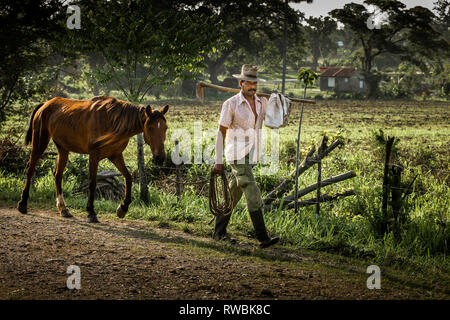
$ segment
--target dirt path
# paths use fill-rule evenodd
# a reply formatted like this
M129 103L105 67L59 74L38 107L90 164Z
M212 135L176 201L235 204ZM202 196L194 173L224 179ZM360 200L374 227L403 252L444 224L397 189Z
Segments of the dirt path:
M347 259L341 258L317 257L314 253L300 252L278 246L260 251L252 241L233 247L211 240L172 230L154 228L142 221L121 220L99 216L101 224L88 224L85 215L77 214L71 219L59 218L54 211L32 210L25 216L10 207L0 207L0 299L424 299L428 298L449 299L448 284L436 283L426 284L382 274L382 290L368 290L366 284L367 278L366 267L349 264ZM78 265L81 271L81 290L70 290L66 288L67 268L71 265Z

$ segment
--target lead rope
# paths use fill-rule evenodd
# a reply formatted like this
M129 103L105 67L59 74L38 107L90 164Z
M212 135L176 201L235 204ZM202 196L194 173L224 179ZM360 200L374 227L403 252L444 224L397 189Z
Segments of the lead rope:
M233 204L229 187L228 186L228 180L225 173L224 169L221 174L215 173L211 170L210 178L209 195L209 207L212 214L216 217L222 217L231 214L233 208ZM210 223L215 219L213 218Z

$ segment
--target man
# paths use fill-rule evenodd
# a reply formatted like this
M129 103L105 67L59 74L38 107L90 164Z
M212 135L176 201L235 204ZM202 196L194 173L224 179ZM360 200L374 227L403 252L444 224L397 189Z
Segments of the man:
M270 246L279 242L279 237L271 238L267 233L262 212L263 204L261 193L256 183L253 173L253 168L261 155L261 138L260 133L267 106L267 100L256 95L258 81L265 81L257 78L257 67L252 65L244 64L241 70L241 74L232 76L240 80L241 92L225 101L222 107L216 141L216 163L213 170L216 173L223 173L224 167L222 160L222 150L225 142L225 156L232 169L232 177L229 186L234 208L244 193L247 202L247 206L261 249ZM227 233L226 228L230 219L230 215L216 218L214 234L215 239L235 242Z

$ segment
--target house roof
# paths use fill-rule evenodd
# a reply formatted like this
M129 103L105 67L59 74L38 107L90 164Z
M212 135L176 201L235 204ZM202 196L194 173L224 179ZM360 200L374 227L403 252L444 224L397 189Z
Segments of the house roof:
M351 77L353 73L354 73L356 69L351 67L321 67L319 76L324 77Z

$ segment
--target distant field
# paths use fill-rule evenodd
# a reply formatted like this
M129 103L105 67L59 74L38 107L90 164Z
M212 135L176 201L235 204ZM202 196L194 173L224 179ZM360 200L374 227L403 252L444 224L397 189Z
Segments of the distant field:
M331 138L341 138L345 143L345 147L333 153L332 160L338 153L340 160L345 159L351 167L357 162L363 163L370 162L375 165L381 159L374 156L374 148L371 137L374 130L383 129L386 134L400 139L399 146L401 155L410 166L421 166L423 170L433 169L432 173L443 181L450 168L450 103L425 101L335 101L317 101L317 105L306 105L304 109L300 147L303 154L314 144L318 144L324 134ZM216 129L220 113L222 101L208 101L203 104L190 100L179 100L165 101L161 100L151 104L154 108L169 104L171 109L167 115L169 126L167 134L166 148L169 152L175 146L171 134L177 129L184 129L189 131L193 142L194 122L201 121L202 131ZM300 105L293 105L289 125L280 129L280 165L287 165L287 160L295 155L295 141L297 137ZM1 135L9 134L22 141L28 125L28 117L12 118L3 126ZM133 137L124 153L128 167L133 171L137 170L136 153L136 141ZM106 159L100 163L101 169L114 168ZM150 147L145 148L146 161L151 159ZM50 143L47 152L57 152L54 144ZM70 160L80 156L74 154L70 154ZM211 139L202 143L213 143Z

